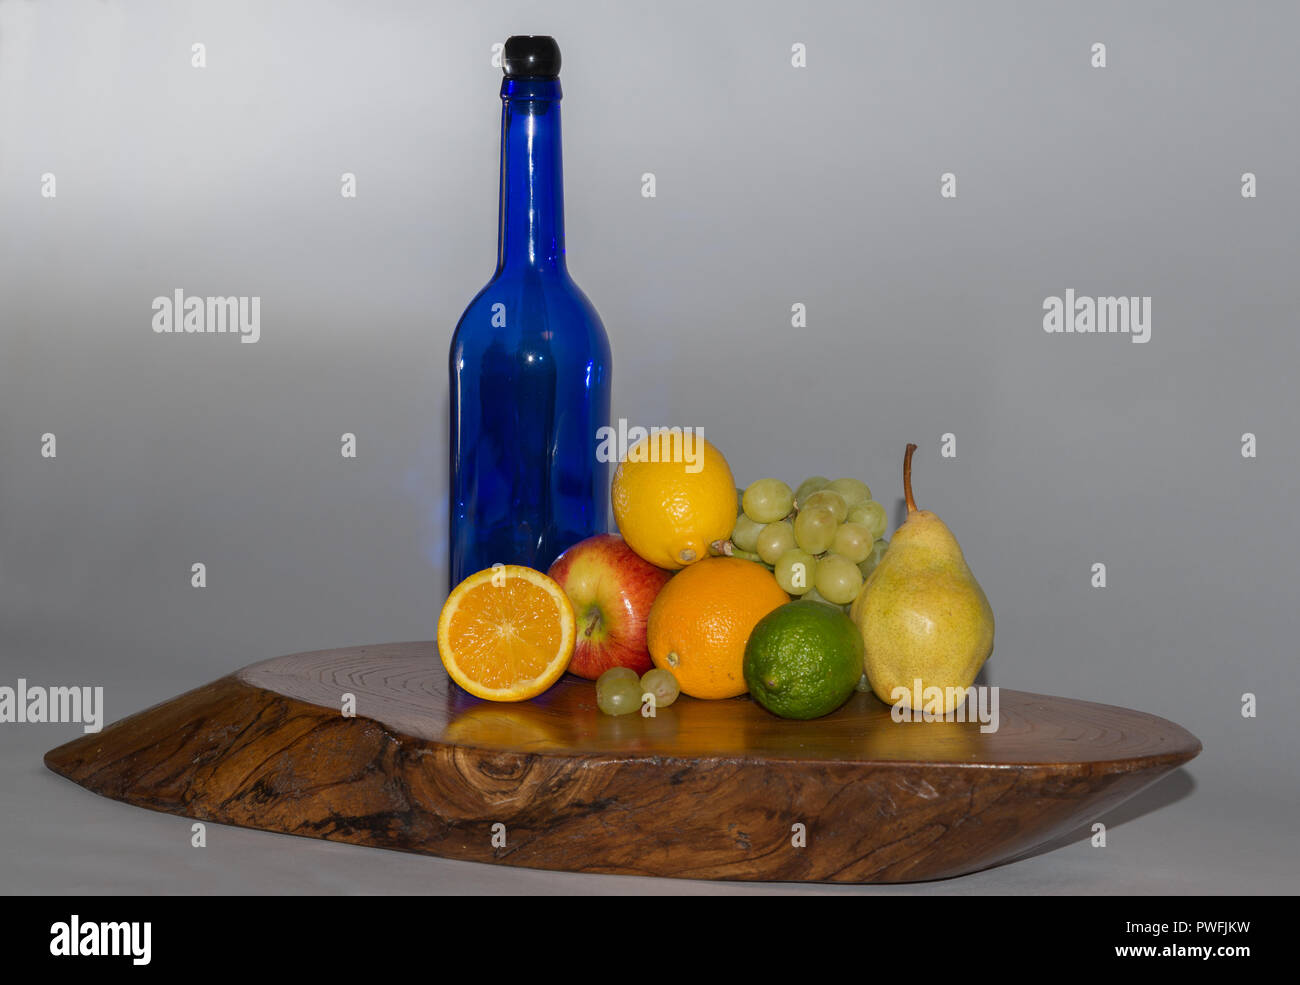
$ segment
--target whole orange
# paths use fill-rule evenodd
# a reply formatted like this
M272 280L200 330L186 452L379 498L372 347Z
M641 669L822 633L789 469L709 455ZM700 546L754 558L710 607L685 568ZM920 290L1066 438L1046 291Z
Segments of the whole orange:
M744 652L748 637L758 622L770 612L790 600L767 568L751 561L728 557L710 557L696 562L672 577L660 592L651 609L647 629L647 647L656 666L673 673L683 693L696 698L715 699L735 697L748 692L743 673Z

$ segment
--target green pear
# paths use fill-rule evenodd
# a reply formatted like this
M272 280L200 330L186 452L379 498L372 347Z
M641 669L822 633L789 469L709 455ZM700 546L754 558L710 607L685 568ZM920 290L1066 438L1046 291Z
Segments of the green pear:
M864 638L864 669L875 695L889 705L915 706L914 695L921 695L919 710L940 711L939 702L925 690L935 686L944 692L942 712L947 713L958 703L949 688L970 688L993 647L994 619L988 600L974 576L954 535L935 513L916 509L911 486L911 459L917 445L908 444L904 462L904 487L908 514L853 604L851 615Z

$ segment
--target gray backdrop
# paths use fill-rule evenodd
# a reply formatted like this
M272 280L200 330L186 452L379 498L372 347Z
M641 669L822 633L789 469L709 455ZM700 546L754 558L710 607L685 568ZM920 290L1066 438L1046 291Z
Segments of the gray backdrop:
M562 46L569 267L604 317L614 352L615 416L705 428L743 483L765 475L860 475L891 505L899 497L902 445L917 441L916 496L953 527L998 616L990 683L1142 708L1180 722L1204 741L1203 755L1112 817L1108 847L1081 842L975 877L884 892L1293 892L1297 875L1296 679L1297 311L1297 7L1291 4L747 3L278 3L5 3L0 18L0 683L103 684L111 721L253 661L284 652L433 636L445 586L446 350L458 313L491 274L495 252L500 77L490 47L512 33L553 33ZM214 827L205 851L189 848L189 822L98 799L43 769L42 752L80 733L77 726L0 724L0 886L9 891L749 891L746 887L569 876L449 862ZM151 300L174 292L262 297L262 340L153 334ZM1042 302L1065 292L1152 297L1152 339L1043 333ZM339 456L341 433L358 435L357 459ZM194 561L208 565L208 588L189 586ZM342 173L357 175L358 197L339 196ZM942 173L957 175L957 198L939 196ZM1107 44L1107 67L1090 67L1092 43ZM790 327L793 303L807 304L807 328ZM1242 458L1242 433L1257 434L1258 457ZM1258 695L1258 717L1241 716L1242 693ZM1107 588L1091 587L1093 563L1107 564ZM191 67L192 43L206 44L207 68ZM641 197L642 173L656 174L657 198ZM1245 171L1257 174L1258 198L1242 198ZM807 68L791 67L792 44L806 44ZM44 433L57 435L57 458L41 457ZM951 432L958 455L940 458L940 436ZM57 198L41 196L44 173L56 175Z

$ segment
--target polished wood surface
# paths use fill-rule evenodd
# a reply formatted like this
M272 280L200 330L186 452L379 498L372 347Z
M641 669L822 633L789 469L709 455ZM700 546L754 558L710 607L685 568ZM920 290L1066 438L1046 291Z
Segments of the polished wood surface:
M1095 818L1200 751L1196 737L1165 719L1107 705L1001 690L998 731L982 734L978 723L894 723L885 704L862 692L831 716L810 723L779 720L746 698L707 702L684 697L652 718L606 716L597 711L592 683L568 677L534 702L495 705L466 695L447 679L431 642L416 642L311 652L265 661L55 749L45 756L49 768L98 793L131 803L200 819L448 857L564 870L704 878L896 882L958 875L1012 859ZM346 693L355 697L356 717L340 714Z

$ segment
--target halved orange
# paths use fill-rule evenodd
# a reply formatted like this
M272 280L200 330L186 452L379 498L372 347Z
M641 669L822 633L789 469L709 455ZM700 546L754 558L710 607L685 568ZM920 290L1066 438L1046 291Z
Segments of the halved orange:
M445 668L455 682L475 696L496 701L523 701L544 692L564 674L575 648L575 616L567 595L555 581L539 571L520 565L504 565L477 572L455 587L443 607L438 624L438 649Z

